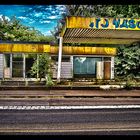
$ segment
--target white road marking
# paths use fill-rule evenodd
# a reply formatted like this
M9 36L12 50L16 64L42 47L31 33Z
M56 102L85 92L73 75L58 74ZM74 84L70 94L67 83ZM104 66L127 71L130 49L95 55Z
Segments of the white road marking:
M123 109L128 108L140 108L140 105L106 105L90 106L44 106L40 105L42 106L38 106L32 105L34 106L0 106L0 110L44 110L59 109L120 109L118 108L122 109L125 108Z

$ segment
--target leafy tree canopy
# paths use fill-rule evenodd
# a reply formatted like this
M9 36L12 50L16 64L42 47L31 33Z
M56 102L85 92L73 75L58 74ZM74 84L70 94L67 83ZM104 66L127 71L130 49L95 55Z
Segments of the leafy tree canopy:
M0 39L3 41L36 41L45 42L49 42L55 39L54 38L53 36L47 36L43 35L40 31L36 30L33 28L22 25L18 19L15 18L17 17L12 17L10 20L6 19L4 15L3 15L1 19L0 20Z

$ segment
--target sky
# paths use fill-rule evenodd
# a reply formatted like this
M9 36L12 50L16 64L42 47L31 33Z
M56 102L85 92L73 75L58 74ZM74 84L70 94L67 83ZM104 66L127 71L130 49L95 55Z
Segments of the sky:
M34 27L35 29L40 31L42 34L47 35L51 35L50 29L51 30L53 31L56 26L59 19L61 19L61 15L63 12L64 14L66 10L64 5L0 5L0 17L1 19L2 15L6 16L7 19L9 19L13 16L15 16L22 24L30 27Z

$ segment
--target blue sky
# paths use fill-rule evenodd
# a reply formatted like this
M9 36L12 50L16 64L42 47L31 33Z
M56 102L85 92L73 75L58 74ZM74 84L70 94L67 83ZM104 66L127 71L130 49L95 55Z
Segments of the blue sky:
M0 19L2 15L6 16L7 19L9 19L13 16L17 16L15 17L20 20L22 24L31 27L33 27L38 30L45 35L51 35L50 30L54 30L54 28L57 24L57 21L61 18L61 14L64 13L65 13L66 10L64 5L0 5Z

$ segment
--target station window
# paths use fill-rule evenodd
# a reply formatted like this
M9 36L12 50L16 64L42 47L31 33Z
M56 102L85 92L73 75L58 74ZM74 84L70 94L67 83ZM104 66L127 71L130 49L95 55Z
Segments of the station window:
M102 60L102 58L98 58L86 57L74 57L74 75L76 76L81 75L92 76L96 75L96 64L97 62Z
M5 54L5 67L10 67L10 54Z

